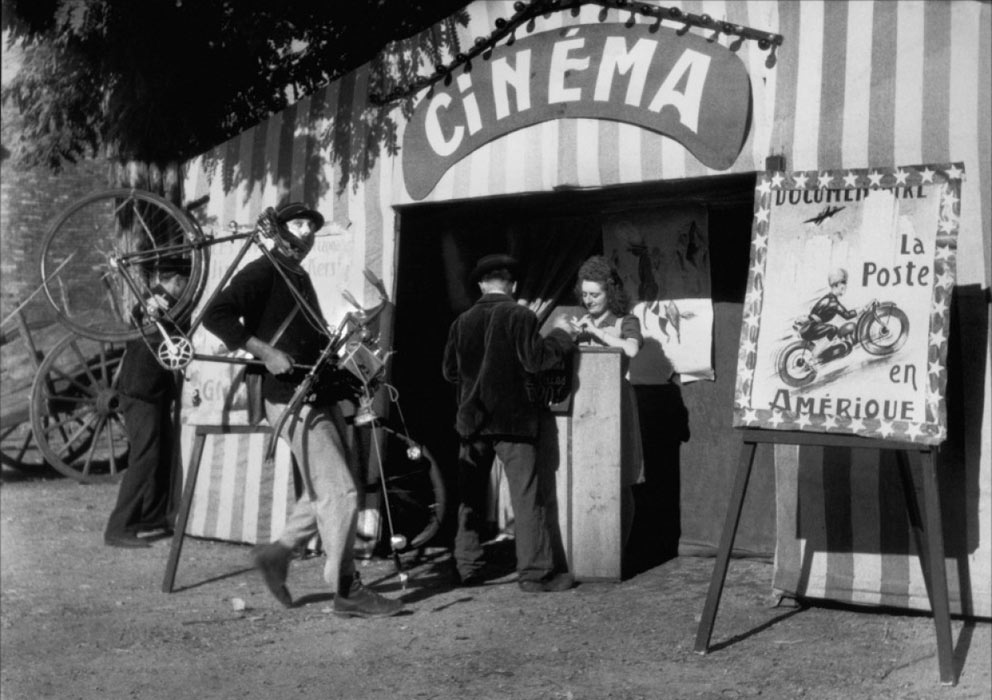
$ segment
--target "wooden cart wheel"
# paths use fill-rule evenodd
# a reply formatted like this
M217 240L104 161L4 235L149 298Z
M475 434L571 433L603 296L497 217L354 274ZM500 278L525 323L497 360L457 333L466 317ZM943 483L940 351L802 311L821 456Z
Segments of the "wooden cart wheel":
M34 329L29 326L27 318L21 310L17 310L10 318L16 321L16 328L12 324L9 330L0 333L0 361L3 365L2 379L0 383L0 463L31 475L37 475L52 472L34 437L31 423L30 398L33 379L43 359L43 354L38 349L35 336L32 332L51 341L60 338L65 332L56 330L55 335L48 339L49 327L36 325Z
M25 401L22 420L5 421L0 428L0 463L28 474L41 474L48 468L46 458L41 452L33 436L27 401Z
M123 427L116 388L124 345L120 342L90 340L76 336L69 336L64 339L45 357L34 380L31 397L31 416L34 438L49 464L61 473L83 483L117 478L127 464L128 443Z

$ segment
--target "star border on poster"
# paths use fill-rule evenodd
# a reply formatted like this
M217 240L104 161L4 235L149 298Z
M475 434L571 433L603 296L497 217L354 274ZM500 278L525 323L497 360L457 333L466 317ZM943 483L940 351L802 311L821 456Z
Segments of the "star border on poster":
M838 433L903 443L938 444L946 438L946 372L950 301L955 281L961 185L965 172L963 163L930 164L854 169L759 173L755 190L750 266L744 305L733 411L735 427ZM796 399L793 403L776 400L757 404L753 399L758 386L769 378L756 375L762 343L781 342L781 338L762 337L761 318L768 297L777 291L769 288L769 253L773 247L777 210L782 197L794 196L818 211L808 221L814 225L836 214L830 202L842 199L838 191L856 195L857 205L838 204L856 209L867 192L902 191L903 198L923 191L939 198L932 234L933 250L926 253L930 275L926 279L929 297L925 316L928 320L925 342L927 357L911 380L923 384L919 399L923 416L897 417L867 409L872 400L848 415L830 408L831 400ZM783 296L796 293L793 289L777 290Z

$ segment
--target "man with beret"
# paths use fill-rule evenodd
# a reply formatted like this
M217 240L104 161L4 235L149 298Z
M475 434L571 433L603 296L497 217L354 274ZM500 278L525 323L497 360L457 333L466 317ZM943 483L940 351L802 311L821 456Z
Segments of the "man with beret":
M271 254L254 260L237 273L204 314L204 326L232 349L245 349L266 365L261 387L267 419L274 425L308 371L299 365L313 365L329 337L310 276L299 265L312 248L316 231L324 225L323 215L295 201L264 212L257 225L273 242ZM286 584L292 551L319 533L325 555L323 577L335 594L333 611L341 616L372 617L394 615L402 609L402 602L388 599L362 585L353 558L358 512L358 493L352 471L355 463L339 401L343 396L320 392L301 406L299 414L287 422L282 435L290 444L305 487L277 541L255 547L251 554L270 592L286 607L294 605Z
M565 562L555 554L560 535L554 512L553 466L536 462L536 445L541 410L535 374L556 366L574 347L573 331L563 318L546 337L541 337L536 313L514 301L518 262L508 255L496 254L481 258L469 278L479 286L483 296L452 323L444 352L443 376L457 387L456 430L460 437L458 477L459 495L458 524L454 550L455 565L463 586L480 583L483 564L482 530L486 522L487 485L494 456L499 456L506 473L514 516L514 533L519 587L526 592L555 592L569 589L575 584Z
M104 543L109 546L130 548L148 548L150 538L169 535L173 528L181 481L177 475L174 447L175 436L172 409L177 396L177 379L174 373L161 366L155 354L162 339L157 332L148 337L132 340L127 344L117 380L118 399L121 409L125 433L129 441L128 468L124 471L115 505L105 528ZM175 257L161 259L150 272L150 296L131 311L137 324L144 319L160 317L182 293L189 279L190 264L188 259Z

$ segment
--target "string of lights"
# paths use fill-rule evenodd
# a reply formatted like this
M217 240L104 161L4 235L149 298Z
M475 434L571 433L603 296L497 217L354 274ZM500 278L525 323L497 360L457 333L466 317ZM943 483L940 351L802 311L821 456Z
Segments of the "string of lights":
M754 40L762 51L770 51L765 65L770 68L776 63L775 50L783 41L783 35L759 30L722 20L717 20L706 14L698 15L685 12L675 7L664 7L634 0L533 0L529 3L519 0L513 4L514 14L509 18L495 19L495 29L486 37L477 37L469 48L464 51L457 45L455 58L447 64L438 64L431 75L422 77L406 86L395 89L386 94L373 93L369 98L374 104L383 105L408 97L443 80L448 85L454 71L461 67L471 71L471 61L480 56L485 60L489 58L494 46L505 39L508 46L513 44L518 29L523 25L528 33L534 30L537 16L549 16L553 12L570 11L573 16L579 15L581 6L589 4L598 5L602 8L598 16L600 22L606 21L610 8L630 13L625 26L634 27L637 15L655 18L649 31L656 32L664 19L684 25L675 32L682 36L692 27L714 31L708 40L713 42L721 35L738 37L727 47L732 51L737 51L745 40Z

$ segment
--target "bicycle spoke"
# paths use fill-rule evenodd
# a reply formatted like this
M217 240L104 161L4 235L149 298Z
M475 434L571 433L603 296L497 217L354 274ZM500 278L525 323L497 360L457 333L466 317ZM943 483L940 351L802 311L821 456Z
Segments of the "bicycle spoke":
M119 319L124 318L124 314L120 306L118 295L118 291L114 287L112 279L112 273L108 272L100 277L107 299L113 317Z
M192 244L185 242L177 243L155 244L154 251L150 252L146 250L130 252L119 256L119 262L126 264L130 266L145 264L156 261L159 257L173 257L177 255L184 255L192 249Z
M154 248L156 246L156 242L150 228L141 213L139 207L135 206L133 210L135 218L146 235L148 240Z
M371 432L371 441L375 452L375 456L379 471L380 481L383 485L382 491L383 497L383 503L387 518L387 522L391 538L395 533L388 489L385 486L386 480L382 456L379 444L379 436L376 431L377 429L374 425Z
M132 200L133 202L133 196L129 196L122 199L120 204L116 206L113 212L114 216L118 218L120 217L120 214L124 207L129 205Z

